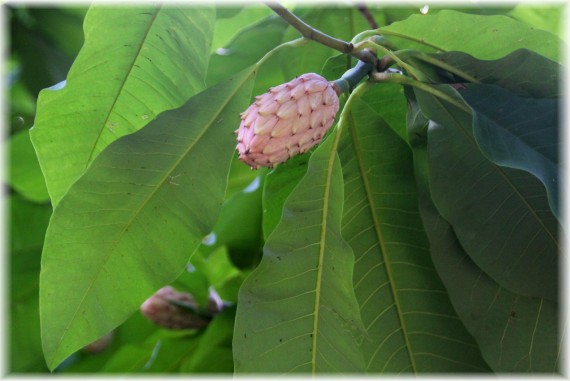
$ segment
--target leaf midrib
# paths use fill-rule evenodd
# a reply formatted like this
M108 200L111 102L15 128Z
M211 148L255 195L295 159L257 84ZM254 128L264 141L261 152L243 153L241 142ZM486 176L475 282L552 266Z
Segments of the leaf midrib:
M116 94L104 120L100 128L86 162L84 170L89 166L93 159L95 154L95 150L99 142L111 115L114 110L119 99L125 88L126 83L131 76L131 73L137 61L141 54L142 49L148 37L150 31L153 27L158 15L162 9L162 5L160 5L155 9L154 14L148 23L148 27L145 31L137 50L127 72L123 78Z
M329 155L329 160L327 168L327 174L323 199L322 225L321 228L319 254L317 275L315 295L315 303L314 308L315 312L313 326L312 349L312 356L311 360L312 366L311 372L314 376L316 372L317 339L318 334L319 316L321 294L321 289L324 257L326 242L326 234L328 218L328 212L330 193L330 187L332 175L332 171L335 160L336 149L338 142L338 136L341 135L337 132L333 146Z
M76 318L88 294L103 268L126 232L149 202L153 199L154 195L160 190L169 177L197 143L209 130L211 126L220 114L227 106L227 105L243 85L256 70L252 69L251 74L244 76L243 80L239 85L235 87L235 90L226 100L218 113L215 113L202 131L194 141L180 157L171 167L149 196L144 201L140 208L135 212L130 220L126 223L116 239L113 242L107 254L102 259L102 265L96 270L88 287L69 322L65 328L56 348L60 348L61 343L69 331L70 327ZM57 349L52 356L50 364L57 353ZM256 68L255 66L251 68Z
M390 286L391 293L393 298L399 321L402 328L402 333L413 373L417 373L417 368L409 339L401 305L395 288L394 277L391 270L391 262L387 255L387 250L384 237L380 227L380 222L374 200L373 195L365 167L364 161L360 147L360 142L356 134L352 111L348 116L350 119L350 132L355 150L358 165L366 195L367 200L370 206L370 211L373 219L374 229L381 251L385 266L384 266ZM367 369L369 368L370 364L367 364Z

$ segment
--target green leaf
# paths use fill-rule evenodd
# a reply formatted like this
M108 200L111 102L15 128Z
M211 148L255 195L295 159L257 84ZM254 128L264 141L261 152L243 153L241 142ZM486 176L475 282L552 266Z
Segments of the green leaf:
M559 216L558 190L560 185L559 181L558 152L560 147L559 138L559 99L528 98L516 96L508 91L495 86L485 85L470 85L460 93L474 112L473 125L473 134L479 146L487 158L499 165L511 168L521 169L531 173L543 183L547 190L550 208L555 215Z
M110 145L93 163L88 170L72 187L55 210L48 229L42 260L40 307L42 323L42 338L47 362L51 369L77 349L101 336L124 321L147 298L159 288L176 278L183 270L191 254L213 227L223 200L234 144L235 116L244 109L250 96L255 70L251 68L194 97L184 107L164 113L138 133L124 137Z
M33 372L43 372L47 371L43 356L40 338L40 325L38 309L38 289L40 268L41 250L45 233L51 213L51 207L30 202L19 195L9 195L7 205L9 209L9 245L6 259L10 269L6 273L9 277L9 302L6 307L9 312L9 318L5 327L9 333L9 346L7 366L8 373Z
M254 4L244 4L238 7L217 6L216 13L217 19L215 25L211 52L216 52L216 50L221 49L220 53L227 53L224 49L231 41L233 37L249 26L272 14L270 8L262 5L253 3Z
M221 211L220 216L213 229L213 237L216 242L207 246L212 247L217 247L221 245L227 246L230 250L246 257L250 257L254 256L256 250L259 245L261 237L261 222L262 212L261 199L262 189L261 187L263 179L260 173L248 186L225 201ZM245 167L251 172L248 166L243 163L240 163ZM239 225L239 229L235 228Z
M201 336L194 352L183 361L180 368L180 372L189 373L231 373L233 370L232 339L235 315L235 308L226 308L212 320Z
M310 153L306 153L294 157L270 171L266 177L263 192L263 234L265 241L282 219L283 206L287 198L307 172L307 165L310 157Z
M363 360L354 335L361 325L357 302L352 287L353 255L349 245L341 238L341 226L343 195L343 184L340 162L334 148L336 134L332 134L317 149L311 157L307 174L285 202L282 220L267 240L262 261L246 280L240 290L233 344L235 371L241 373L252 372L301 373L354 373L364 370Z
M278 45L282 40L283 34L288 25L282 19L275 15L272 15L240 31L234 37L225 47L223 51L219 52L224 54L213 54L210 59L206 81L207 85L210 86L231 75L250 66L259 60L270 50ZM273 72L277 71L273 68L269 69Z
M558 223L549 210L547 198L542 184L531 174L518 170L498 166L486 159L480 151L472 132L472 116L424 92L416 91L416 95L423 113L436 123L430 124L428 131L428 155L431 196L439 212L452 226L460 242L470 257L483 271L508 290L522 295L540 297L555 301L558 294ZM457 99L459 95L445 86L437 86L438 89Z
M10 154L10 170L8 182L13 188L29 200L41 203L49 201L49 196L41 169L33 146L30 140L29 130L24 130L10 137L8 143L8 151Z
M193 353L200 340L200 333L195 330L175 330L159 329L141 343L123 345L119 349L100 370L101 373L109 373L113 374L122 373L152 373L173 373L179 370L182 362Z
M405 141L407 141L407 136L405 120L406 110L406 100L402 86L395 84L386 83L372 88L365 93L362 98L392 129Z
M537 3L533 4L527 3L522 4L518 4L509 14L511 17L537 28L544 30L556 35L562 39L565 38L564 18L566 10L563 4L543 4Z
M521 96L540 98L554 98L559 96L560 73L564 70L559 64L527 49L519 49L498 60L479 60L467 54L460 52L452 52L430 55L435 59L458 70L457 78L463 73L466 73L481 83L497 85ZM464 81L459 77L456 81Z
M92 7L85 18L84 29L86 42L73 65L65 82L56 87L41 91L38 101L38 110L31 136L41 164L53 205L57 205L71 184L81 175L96 156L111 142L124 135L137 131L162 111L179 107L190 97L203 89L208 61L214 21L214 9L209 7L189 8L151 6L126 8Z
M469 14L447 10L443 10L433 15L413 15L403 21L396 22L386 27L380 28L380 32L396 43L400 48L411 47L421 50L438 51L461 51L480 59L498 59L518 49L525 48L536 52L554 61L561 59L560 53L561 41L555 36L550 33L534 28L505 16L499 15L488 16Z
M420 195L420 209L430 242L432 256L435 265L445 285L457 313L477 342L484 358L495 372L557 372L561 347L558 329L558 312L555 304L544 299L524 297L508 291L483 272L465 252L453 230L452 226L442 218L430 199L427 172L427 157L425 149L415 148L414 157Z
M46 35L32 26L17 17L13 17L10 24L10 45L14 53L19 59L21 71L21 80L30 91L35 95L42 89L64 79L67 72L72 64L73 58L63 51L58 44L46 37Z
M203 253L203 246L195 252L192 258L192 263L196 269L205 275L209 284L219 295L224 300L233 302L237 301L237 290L231 282L242 277L240 270L231 263L226 246L222 246L217 249L208 255Z
M363 102L357 102L351 109L339 150L345 182L345 209L343 219L343 235L355 253L354 286L367 336L361 343L366 363L366 371L370 373L472 372L488 370L474 341L457 316L447 296L447 292L434 269L429 253L429 247L419 215L411 152L406 142L392 130L382 118Z
M52 40L66 53L71 57L76 57L84 42L82 26L85 15L89 9L86 5L80 6L76 5L70 9L69 5L58 8L49 7L39 7L29 8L30 16L35 19L35 24L36 28Z
M263 168L258 171L252 171L250 167L239 160L238 153L233 158L229 175L228 184L226 191L226 199L228 199L235 194L240 192L250 185L258 176L264 177L265 171Z
M18 194L9 195L8 204L10 209L9 222L9 248L11 252L16 252L30 250L41 250L49 220L52 213L50 205L42 205L30 202Z
M154 347L157 345L149 342L142 345L135 345L129 344L122 346L112 358L100 369L100 373L110 373L114 374L121 373L139 373L144 369L146 364L152 359Z

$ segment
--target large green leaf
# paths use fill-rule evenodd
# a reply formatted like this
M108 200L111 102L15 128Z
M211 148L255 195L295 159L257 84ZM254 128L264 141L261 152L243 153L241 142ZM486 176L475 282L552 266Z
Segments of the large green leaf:
M444 64L457 69L456 82L470 81L460 77L464 73L474 78L478 82L497 85L521 96L540 98L555 98L559 96L560 75L562 71L561 65L527 49L519 49L502 58L490 61L477 59L465 53L455 51L431 55L431 57ZM540 71L540 76L535 74Z
M343 219L343 234L355 253L354 287L360 306L362 318L368 335L361 343L368 372L407 373L488 371L487 366L481 358L476 345L453 310L445 289L434 269L418 209L411 153L408 145L366 103L360 102L352 107L339 149L345 182L345 209Z
M414 148L414 161L418 183L421 215L430 241L431 252L434 263L447 289L454 307L464 324L475 338L484 358L495 372L556 372L560 362L561 339L558 335L558 313L556 304L543 299L525 297L511 292L502 287L479 268L466 253L454 232L453 227L441 217L430 198L427 162L427 152L424 146Z
M542 29L559 36L561 39L565 39L566 33L564 21L565 21L565 12L567 12L564 3L533 3L521 3L516 6L509 14L511 17L537 28Z
M48 365L52 368L74 351L101 336L125 320L152 293L182 272L191 254L213 227L224 197L230 162L233 154L235 118L245 107L250 96L255 71L255 66L194 97L183 107L162 114L145 128L135 134L123 137L109 146L93 163L88 170L71 188L54 211L47 234L42 259L41 289L40 300L43 345Z
M341 225L343 198L343 185L340 161L336 153L335 133L320 145L311 157L307 173L285 202L282 220L267 240L262 261L246 280L240 291L233 344L236 371L242 373L248 372L305 373L343 373L360 372L365 368L355 337L355 329L361 326L357 303L352 286L352 273L354 262L352 251L341 235Z
M214 19L214 10L210 7L180 8L149 5L142 7L124 7L120 8L92 7L85 18L84 29L86 42L73 65L65 82L52 89L43 90L40 94L36 119L31 134L54 206L59 202L69 187L85 170L88 165L109 143L122 136L140 129L162 111L179 107L190 97L203 89L209 55Z
M511 291L522 295L541 297L555 301L558 294L558 224L549 209L544 187L533 175L522 171L498 166L486 159L480 151L472 132L472 119L471 115L428 94L416 90L417 98L422 111L428 118L436 122L428 131L428 147L430 186L433 201L442 217L449 221L462 245L472 260L486 273L502 286ZM446 87L438 85L438 89L459 100L457 93Z
M396 41L399 47L410 47L433 51L462 51L480 59L498 59L517 49L525 48L536 52L557 62L561 57L560 53L561 41L555 36L548 32L534 28L505 16L499 15L476 15L447 10L443 10L433 15L413 15L403 21L396 22L386 27L380 28L379 32Z
M470 85L460 93L474 112L473 127L473 133L479 146L487 158L499 165L511 168L522 169L535 175L544 185L548 193L550 207L555 215L559 217L559 203L558 199L559 179L559 162L558 153L560 144L559 133L559 99L528 98L516 96L508 91L495 86L485 85Z

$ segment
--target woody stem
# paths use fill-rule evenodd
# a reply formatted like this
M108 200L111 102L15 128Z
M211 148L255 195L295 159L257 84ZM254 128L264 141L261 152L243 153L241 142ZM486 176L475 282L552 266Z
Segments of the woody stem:
M375 63L377 59L374 54L367 50L356 51L353 44L330 36L312 27L296 16L279 3L272 1L268 1L264 3L284 20L302 34L304 37L336 50L342 53L348 54L362 61Z

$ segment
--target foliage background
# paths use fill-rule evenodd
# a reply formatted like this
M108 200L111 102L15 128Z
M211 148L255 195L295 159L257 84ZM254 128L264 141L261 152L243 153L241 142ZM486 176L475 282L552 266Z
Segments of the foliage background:
M24 5L4 6L9 24L9 54L6 64L9 103L8 130L4 144L8 154L8 175L5 181L9 243L7 250L9 273L8 363L10 373L48 373L41 343L39 309L39 276L41 255L52 208L64 193L50 198L28 130L42 118L36 114L39 92L66 79L72 64L83 45L84 25L87 8L82 6L50 7L32 7ZM229 182L220 216L214 228L215 243L202 245L192 260L193 271L186 272L173 284L192 292L200 302L205 300L208 286L214 286L226 301L237 303L239 286L261 260L263 243L277 224L284 199L305 173L309 156L304 155L269 173L265 170L253 172L236 160L232 162ZM209 372L222 373L234 371L232 345L236 307L229 307L205 331L175 332L155 327L136 312L115 330L113 341L102 353L94 354L81 350L68 357L54 371L63 373L124 372L146 373L181 372ZM156 113L180 106L191 96L254 64L268 51L282 42L298 38L298 33L278 18L267 8L251 5L243 8L218 7L209 57L202 65L207 68L205 83L189 80L165 105L157 105ZM325 73L330 80L339 75L347 68L347 60L328 48L313 45L280 51L260 67L252 86L252 94L260 94L270 86L284 82L296 75L311 71ZM383 104L375 104L371 96L356 107L355 118L370 116L379 120L360 122L364 124L387 122L396 133L381 138L393 143L385 146L400 150L398 135L406 140L406 104L400 86L387 85L378 99ZM334 6L335 10L312 7L297 7L294 11L312 25L334 36L348 40L370 27L356 9ZM528 25L564 39L561 21L562 6L535 8L528 6L505 5L486 9L458 7L462 13L474 15L506 15L520 25ZM371 6L372 13L381 27L420 13L418 8L382 8ZM479 371L500 370L500 365L482 361L478 348L466 355ZM131 132L146 124L154 115L142 114ZM338 165L347 165L350 147L346 147ZM418 96L418 108L434 101ZM113 42L104 36L95 36L101 44ZM181 57L181 66L193 61L194 57ZM430 15L437 16L442 7L431 7ZM381 115L370 111L370 107L385 109ZM101 21L105 16L92 13L93 20ZM104 133L120 131L113 124ZM434 285L444 295L443 286L439 283ZM425 26L418 26L420 35L426 32ZM499 59L499 55L480 59ZM540 40L534 49L542 49ZM244 357L253 356L244 349ZM452 139L442 135L442 140Z

